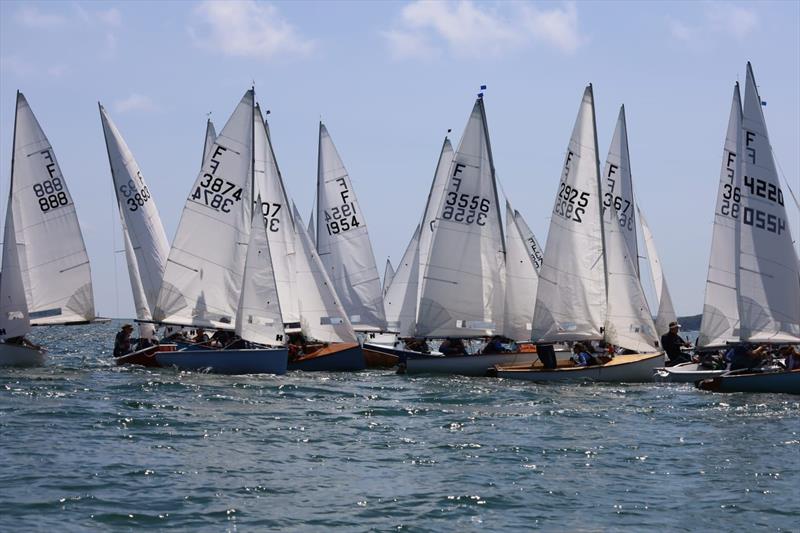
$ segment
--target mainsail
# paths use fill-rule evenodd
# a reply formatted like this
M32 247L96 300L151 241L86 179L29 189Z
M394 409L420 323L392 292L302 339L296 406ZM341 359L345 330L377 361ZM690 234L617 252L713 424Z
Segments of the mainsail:
M58 324L92 321L95 315L90 265L74 204L52 148L24 96L18 91L15 124L13 166L9 208L13 214L18 255L30 320L33 325Z
M254 91L249 89L215 141L187 198L176 235L170 252L154 314L155 321L180 324L232 329L239 302L251 223L252 203L254 112Z
M740 136L742 116L742 110L738 83L735 84L723 153L714 218L713 230L703 312L697 346L721 346L739 340L739 315L736 283L738 258L736 239L736 227L740 212L741 188L736 184L740 181L736 176L740 171L737 162L737 140Z
M660 260L652 233L641 210L637 210L639 220L641 224L644 242L646 247L650 270L656 294L656 300L658 303L658 310L655 322L656 332L658 336L665 334L668 330L669 322L678 321L667 284L666 278L663 273Z
M505 249L493 163L483 100L480 96L476 101L448 174L443 201L439 204L426 263L421 273L421 288L416 329L419 336L432 337L471 337L491 335L503 330L505 263Z
M539 276L535 260L536 256L530 247L529 237L525 234L530 229L520 226L520 220L524 224L521 214L518 218L507 200L506 205L506 245L507 249L506 264L506 287L504 333L506 337L517 340L531 340L531 323L533 315Z
M113 183L122 221L123 234L129 273L138 320L151 320L153 308L158 296L169 251L169 244L153 197L145 182L139 167L124 139L102 105L98 104L107 150Z
M782 191L768 136L761 102L751 66L748 62L738 163L740 172L734 178L741 197L738 224L738 272L737 279L741 340L751 342L800 342L800 276L797 253L793 243Z
M592 86L588 85L585 90L569 144L552 214L545 250L544 262L539 274L540 278L532 327L532 339L538 342L558 342L564 340L602 339L607 307L602 220L599 181L599 170Z
M319 139L317 196L317 216L316 247L325 267L350 321L360 330L385 330L386 324L380 281L364 216L358 202L348 173L334 145L326 127L320 122Z
M294 223L288 198L272 145L266 123L255 124L256 164L256 187L261 197L260 207L267 233L278 292L281 303L281 310L284 324L296 324L300 321L295 286L295 234Z
M325 342L357 342L356 334L341 304L319 256L314 248L306 231L302 224L302 220L295 206L293 205L293 216L295 221L296 247L296 277L300 319L302 332L307 338Z

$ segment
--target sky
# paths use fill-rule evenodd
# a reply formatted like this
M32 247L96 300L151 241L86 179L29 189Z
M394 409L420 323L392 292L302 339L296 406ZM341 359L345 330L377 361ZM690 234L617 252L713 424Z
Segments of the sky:
M199 171L207 115L220 130L245 91L254 83L262 108L270 110L270 128L276 155L289 192L305 218L311 211L316 180L318 122L324 120L348 170L368 225L380 274L388 256L396 266L422 213L443 138L449 128L456 143L463 130L480 86L486 84L485 102L499 189L522 214L543 244L566 150L585 84L593 82L602 166L621 104L625 103L636 196L653 231L678 314L701 313L723 145L734 81L744 82L746 61L753 62L776 162L796 195L800 189L800 2L383 2L3 2L0 8L0 197L7 198L16 90L23 91L52 145L76 205L91 262L98 315L131 317L133 306L97 102L103 102L136 157L156 201L169 238L173 237L186 196ZM797 208L787 201L793 238L800 236Z

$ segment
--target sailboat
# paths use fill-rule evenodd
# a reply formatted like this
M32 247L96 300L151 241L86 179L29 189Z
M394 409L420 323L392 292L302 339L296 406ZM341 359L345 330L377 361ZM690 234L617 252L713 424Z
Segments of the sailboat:
M628 217L633 213L624 209L627 192L614 178L619 171L626 172L621 158L622 134L614 136L604 174L607 183L602 185L599 165L593 92L590 84L585 90L567 152L554 207L539 281L532 327L532 340L541 344L572 341L602 340L636 353L617 356L604 364L583 367L561 362L557 368L547 369L539 365L496 365L493 374L503 378L543 381L555 381L588 379L602 381L651 381L654 368L663 364L663 353L656 350L655 327L638 277L637 258L629 243Z
M320 122L319 129L318 170L316 205L316 248L350 321L356 330L362 332L377 332L386 330L386 323L381 286L364 214L359 204L349 175L325 125Z
M269 127L265 121L263 126L265 146L263 153L265 164L262 171L256 172L256 182L261 194L260 210L266 227L280 303L282 321L289 338L291 353L288 369L315 371L357 371L365 368L365 361L355 333L340 302L331 282L297 211L287 194L272 144Z
M141 338L154 339L155 329L152 320L152 311L161 286L164 270L169 252L169 244L152 194L145 181L139 166L121 134L103 106L98 103L99 111L105 139L113 183L120 214L125 253L136 313L136 317L139 321L139 334Z
M234 330L243 340L267 347L248 349L209 349L201 346L167 352L160 347L153 351L117 358L117 364L133 363L176 367L183 370L203 370L219 373L285 373L289 351L284 346L283 321L274 319L281 314L263 218L253 209L257 196L255 176L262 161L257 161L258 145L257 127L264 124L256 105L252 88L244 96L206 155L202 168L188 196L174 241L169 253L160 290L153 311L153 320L157 323L222 330ZM213 243L208 241L208 234L216 235Z
M4 339L0 361L40 363L44 360L41 350L19 351L14 343L28 332L31 325L87 324L96 319L89 261L73 201L51 145L22 93L17 92L12 157L11 181L4 239L3 271L0 289L0 308L4 309L0 322L0 338Z
M721 179L722 193L718 199L712 248L712 260L715 268L734 275L725 277L729 283L721 296L713 294L712 305L708 305L712 274L710 265L706 296L708 319L704 310L701 332L706 347L722 338L729 343L787 344L800 345L800 264L792 238L781 186L768 135L760 97L751 65L748 61L744 103L741 113L741 124L735 131L735 144L726 145L726 154L733 170ZM698 383L700 388L725 392L796 392L800 391L800 372L783 371L746 374L732 372ZM715 258L715 246L722 248L728 253ZM723 309L713 307L713 302L723 302L730 306ZM738 322L729 320L735 311ZM721 257L729 260L728 264L720 262ZM718 333L715 338L708 333Z
M538 283L538 272L543 258L540 245L519 212L512 209L510 202L506 201L506 242L507 246L506 267L506 287L504 333L505 337L521 342L530 343L532 321Z
M494 169L483 98L480 94L475 102L459 146L445 172L438 169L431 192L432 201L426 210L419 232L419 275L417 283L418 299L406 298L408 302L416 302L413 336L431 339L455 338L464 339L482 339L504 332L506 250ZM404 349L400 354L401 371L408 373L438 373L472 375L484 375L493 364L532 361L536 354L519 352L446 356L436 353L426 354Z

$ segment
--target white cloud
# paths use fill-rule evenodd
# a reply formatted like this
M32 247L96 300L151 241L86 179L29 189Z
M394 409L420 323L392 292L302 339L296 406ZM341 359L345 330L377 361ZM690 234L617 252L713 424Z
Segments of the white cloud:
M68 21L67 17L56 13L42 11L33 6L26 5L17 10L15 17L17 22L25 27L39 29L47 29L54 28L66 25Z
M119 113L123 113L131 111L150 111L155 110L156 107L149 97L136 93L132 93L127 98L120 100L114 102L114 110Z
M313 50L315 43L301 36L293 25L283 18L275 6L267 3L257 3L252 0L221 2L207 0L200 3L194 10L198 23L189 29L197 45L202 47L216 49L227 55L268 59L284 54L307 55Z
M568 53L577 49L583 41L578 31L577 10L573 2L551 9L541 9L532 5L514 4L479 5L469 0L431 2L423 0L414 0L401 9L399 26L382 33L392 53L397 58L428 57L435 51L446 49L457 55L495 55L528 45L533 39Z
M667 18L668 29L674 39L692 45L704 44L720 36L731 36L738 40L742 40L754 32L759 27L759 18L757 12L746 7L725 2L706 2L703 13L695 23L690 23L670 17Z

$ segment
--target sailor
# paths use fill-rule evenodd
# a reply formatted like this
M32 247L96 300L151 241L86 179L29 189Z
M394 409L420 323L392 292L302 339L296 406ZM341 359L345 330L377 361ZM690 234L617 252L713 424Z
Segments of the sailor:
M800 370L800 353L792 346L788 345L781 348L779 352L784 358L784 365L787 371Z
M439 351L446 356L462 355L466 355L466 347L461 339L447 338L440 344Z
M573 355L572 359L577 366L584 366L597 365L598 361L588 352L586 347L582 344L578 342L574 344L573 349Z
M505 338L499 335L494 335L489 341L482 351L483 354L497 354L509 352L509 351L503 342Z
M413 351L426 354L430 354L430 349L426 341L426 339L422 338L417 339L415 338L410 338L405 340L405 346L407 350Z
M130 337L133 330L133 326L127 323L122 326L120 331L116 334L113 353L114 357L120 357L128 354L133 351L132 346L135 340Z
M197 327L196 334L194 338L194 342L200 344L205 344L209 342L210 338L205 332L203 328Z
M734 347L729 351L729 355L731 362L730 370L752 370L763 364L765 355L767 351L766 344L755 348L755 345L746 345L742 344Z
M682 326L674 321L669 323L669 331L661 337L661 344L669 359L668 366L692 361L690 357L682 352L680 348L692 346L677 334Z

